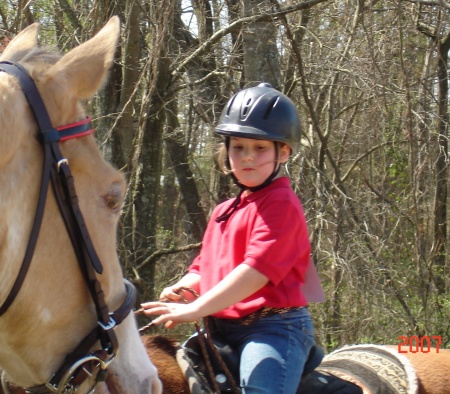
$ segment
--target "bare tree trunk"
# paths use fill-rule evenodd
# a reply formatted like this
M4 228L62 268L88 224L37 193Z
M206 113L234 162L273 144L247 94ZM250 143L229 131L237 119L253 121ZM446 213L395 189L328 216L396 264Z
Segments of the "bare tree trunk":
M112 156L117 167L125 170L130 171L132 153L136 130L135 117L137 89L141 73L139 60L141 56L140 27L140 15L141 9L137 2L131 0L127 0L126 5L124 21L124 31L122 63L122 82L120 88L120 100L118 108L119 114L114 126L112 137Z
M277 41L277 31L273 21L261 21L244 25L242 29L243 41L244 65L244 85L251 84L253 85L258 82L269 82L274 88L281 89L281 76L278 50L276 45ZM267 0L243 0L242 16L246 17L255 15L268 13L272 8L271 2Z
M434 232L434 250L433 262L435 266L434 273L435 284L438 290L439 294L446 294L446 278L448 274L446 265L447 257L446 247L447 239L447 207L448 185L448 162L449 158L448 145L448 127L449 123L448 100L449 89L448 78L448 54L450 47L450 32L444 41L436 40L438 44L438 84L439 88L438 99L438 157L436 161L436 183L434 213L435 217Z
M416 224L415 229L415 240L414 244L416 261L418 266L420 286L419 291L424 310L427 311L427 305L428 296L432 287L432 283L428 261L428 254L431 247L431 242L426 230L429 226L430 217L427 213L426 205L427 185L429 176L433 171L429 162L428 158L432 149L432 143L430 133L432 122L432 110L431 102L428 92L432 90L432 84L427 77L430 73L431 63L434 56L434 46L432 43L424 58L424 63L421 77L422 83L418 93L418 101L420 106L418 110L421 122L417 126L417 134L413 136L413 125L408 131L411 135L410 145L416 144L414 150L418 153L415 162L411 162L410 172L413 185L413 198Z
M177 117L178 110L176 101L175 99L170 101L166 108L167 126L167 135L165 139L165 143L172 162L173 167L179 183L180 190L189 220L188 226L190 230L188 233L192 235L193 241L197 242L201 241L204 232L206 228L206 217L204 212L200 203L201 200L194 177L189 165L188 154L188 150L185 142L187 137L180 130L180 126Z
M123 45L117 47L115 58L116 59L111 70L106 84L99 93L94 107L96 111L96 133L100 148L105 157L114 164L115 168L123 168L122 152L119 153L116 144L117 139L116 134L120 132L115 126L116 122L116 116L119 109L119 105L122 100L128 100L122 96L128 93L120 90L123 83L123 73L121 64L122 48L127 46L127 40L124 40ZM109 20L109 18L116 14L120 15L122 21L125 18L122 13L122 3L127 0L116 0L112 9L109 9L109 13L101 11L106 11L101 9L96 13L101 20L97 20L93 23L101 26ZM96 5L101 8L101 4Z
M221 89L221 77L214 75L217 67L216 56L201 56L185 71L192 82L201 81L203 82L193 84L192 91L195 97L193 101L196 114L208 124L214 125L217 121L226 99ZM189 168L188 153L186 147L180 146L176 148L181 138L168 138L167 145L177 170L177 179L180 184L184 202L188 204L187 208L188 214L193 214L191 221L194 226L194 236L196 240L200 240L198 231L203 232L206 227L206 215L200 215L201 199L195 184L191 175L193 171ZM175 20L175 38L181 52L189 52L198 42L206 41L214 33L213 14L210 3L204 0L193 0L193 5L199 26L199 40L194 39L186 30L180 16L180 10L181 4L178 4L177 13ZM229 189L227 178L219 175L218 201L224 200ZM193 180L187 183L186 179ZM185 158L180 158L181 153Z
M165 121L165 114L164 107L166 100L164 95L171 83L170 64L167 44L173 33L174 1L168 2L161 2L156 0L151 3L150 15L158 22L154 24L155 28L149 47L151 51L149 58L148 83L145 96L139 117L139 139L136 143L139 147L134 164L133 175L134 179L133 220L132 246L131 250L133 264L140 265L156 246L156 235L161 183L162 143ZM143 292L142 297L146 299L153 299L155 268L154 264L150 264L141 273L146 282L146 289L148 293Z
M435 162L436 181L435 190L434 213L434 235L432 252L431 256L433 265L433 279L439 295L446 294L446 277L448 276L447 257L447 208L448 188L448 165L449 155L448 132L450 119L448 105L449 83L448 68L450 44L450 32L443 34L440 29L424 23L418 19L417 26L418 30L432 40L436 46L438 67L437 68L438 90L437 153L437 158Z

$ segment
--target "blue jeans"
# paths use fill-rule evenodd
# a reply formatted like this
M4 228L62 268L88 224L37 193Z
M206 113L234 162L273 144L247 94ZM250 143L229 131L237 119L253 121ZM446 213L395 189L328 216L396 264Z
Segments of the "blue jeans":
M281 394L296 393L308 354L315 341L313 323L307 307L282 314L273 315L261 319L251 325L243 326L224 319L214 319L212 334L213 338L215 332L223 338L225 342L237 350L240 355L240 385L243 394Z

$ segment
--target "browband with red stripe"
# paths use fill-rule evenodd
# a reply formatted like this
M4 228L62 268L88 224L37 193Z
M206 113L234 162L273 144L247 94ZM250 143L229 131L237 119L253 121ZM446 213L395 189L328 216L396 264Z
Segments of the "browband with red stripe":
M27 99L31 105L31 108L34 114L40 130L42 134L41 136L45 143L56 142L84 136L91 134L94 132L91 121L92 119L88 116L83 120L56 128L58 129L53 128L47 113L45 106L36 90L33 80L29 76L27 72L21 65L8 61L0 62L0 72L5 72L14 76L18 79L20 84ZM45 118L41 117L43 113L47 114Z
M92 121L91 117L87 116L84 120L67 125L59 127L57 129L60 139L60 141L64 141L70 139L85 136L94 133L94 130L92 126Z

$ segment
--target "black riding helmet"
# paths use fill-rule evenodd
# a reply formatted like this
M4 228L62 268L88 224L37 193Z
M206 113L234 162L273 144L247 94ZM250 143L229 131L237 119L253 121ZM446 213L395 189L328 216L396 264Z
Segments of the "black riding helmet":
M285 95L266 83L262 83L257 86L239 91L229 100L222 113L215 129L216 133L225 137L225 142L228 152L230 137L234 137L274 141L276 154L278 158L278 141L287 144L291 149L291 153L298 151L301 129L299 115L293 102ZM230 175L241 190L233 204L229 207L225 213L216 219L217 222L225 221L230 217L237 207L244 190L257 191L269 185L279 172L281 166L275 163L273 172L262 184L255 187L248 187L240 183L231 171ZM228 157L227 153L227 166L230 167Z
M271 87L271 85L266 83L262 83L257 86L243 90L237 93L229 100L220 117L218 124L215 129L216 133L228 137L234 136L234 137L269 140L283 142L289 145L292 151L296 152L298 150L301 132L301 125L299 116L295 105L286 95Z

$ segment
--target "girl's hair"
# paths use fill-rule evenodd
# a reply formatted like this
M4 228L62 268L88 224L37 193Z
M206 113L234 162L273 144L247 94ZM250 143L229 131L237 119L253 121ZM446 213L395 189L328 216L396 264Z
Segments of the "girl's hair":
M225 142L224 140L223 142L221 142L215 154L215 159L220 170L223 174L228 175L230 174L230 169L227 164L227 160L228 154Z

